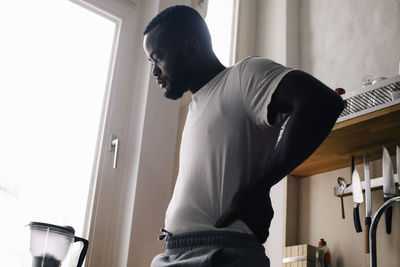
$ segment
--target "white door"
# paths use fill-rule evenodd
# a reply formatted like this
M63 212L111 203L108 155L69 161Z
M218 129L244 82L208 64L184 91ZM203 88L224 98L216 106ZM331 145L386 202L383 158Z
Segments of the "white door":
M138 66L147 66L141 47L140 32L145 13L139 14L139 9L133 1L118 0L58 1L50 0L26 1L3 1L0 5L0 31L2 35L0 46L0 115L2 148L0 154L0 266L29 266L27 256L29 247L25 225L32 221L74 226L77 236L88 238L91 244L86 262L87 266L123 266L127 256L126 249L130 236L125 233L129 231L135 190L135 181L130 174L134 173L139 152L146 93L145 88L147 67L138 68ZM116 154L115 145L109 152L109 143L112 136L118 139L117 169L113 166ZM121 221L121 212L125 215Z

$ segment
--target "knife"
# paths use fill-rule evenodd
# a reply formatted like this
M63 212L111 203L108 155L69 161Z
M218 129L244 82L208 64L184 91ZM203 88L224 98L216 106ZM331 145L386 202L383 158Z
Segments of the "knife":
M365 195L366 214L365 221L365 253L368 254L369 252L369 232L371 221L372 208L371 203L371 190L370 173L370 169L368 157L368 153L366 152L365 151L363 158L364 167Z
M340 196L341 200L341 207L342 219L345 219L344 200L343 202L343 193L346 188L346 182L344 178L343 177L339 177L338 176L337 181L340 186L341 190Z
M362 231L359 214L359 204L363 202L363 198L360 179L357 169L354 169L352 176L352 180L353 198L354 205L353 212L353 218L356 231L357 232L362 232Z
M396 161L397 173L398 187L400 191L400 146L397 145L396 148Z
M391 198L396 196L396 192L394 179L393 174L393 168L390 156L388 150L384 147L383 146L382 165L383 187L384 196L384 200L385 202ZM387 234L390 234L391 232L392 210L391 206L386 209L385 214L386 230Z

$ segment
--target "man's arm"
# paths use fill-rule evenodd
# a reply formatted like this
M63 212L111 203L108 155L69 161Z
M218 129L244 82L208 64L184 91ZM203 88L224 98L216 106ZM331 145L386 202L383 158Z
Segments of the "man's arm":
M274 118L280 113L290 113L290 117L287 122L282 136L270 160L265 167L265 172L263 178L265 185L272 186L278 182L308 158L319 146L329 134L344 107L343 100L338 94L310 75L301 71L292 71L283 78L273 95L269 107L269 119Z
M269 202L269 189L287 175L311 155L329 134L344 106L342 98L332 90L310 75L301 71L293 71L285 75L272 96L268 109L268 119L272 123L277 114L284 113L290 114L282 136L276 148L260 176L253 180L251 184L237 192L228 211L217 221L216 227L226 227L238 219L242 219L259 239L264 243L268 235L268 229L272 211Z

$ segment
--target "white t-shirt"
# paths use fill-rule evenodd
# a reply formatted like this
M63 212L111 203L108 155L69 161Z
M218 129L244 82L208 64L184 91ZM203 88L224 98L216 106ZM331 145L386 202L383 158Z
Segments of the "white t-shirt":
M273 93L284 75L292 70L270 60L257 57L250 57L229 68L223 70L192 96L192 101L190 105L183 133L180 154L179 172L173 195L166 213L165 224L165 229L173 234L207 230L226 230L247 233L252 233L243 221L238 220L226 228L218 229L214 227L217 220L228 208L234 195L239 188L255 178L273 150L279 134L281 122L271 126L267 119L267 108Z

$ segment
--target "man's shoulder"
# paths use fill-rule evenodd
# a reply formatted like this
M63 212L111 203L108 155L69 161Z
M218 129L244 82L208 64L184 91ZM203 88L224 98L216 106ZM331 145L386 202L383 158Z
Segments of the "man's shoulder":
M282 66L274 61L270 59L258 56L250 56L241 60L234 65L233 68L240 72L249 71L251 72L256 71L261 69L264 70L272 68L276 68L278 66Z
M237 62L237 64L245 64L257 62L272 63L277 63L271 59L259 56L249 56Z
M264 57L258 56L249 56L239 61L237 64L246 64L250 62L262 61L267 62L275 62L272 60Z

